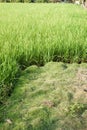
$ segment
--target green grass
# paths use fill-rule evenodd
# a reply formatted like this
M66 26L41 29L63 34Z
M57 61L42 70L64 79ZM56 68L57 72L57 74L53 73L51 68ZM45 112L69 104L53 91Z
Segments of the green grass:
M87 94L84 90L84 85L86 88L87 82L86 78L84 81L83 77L87 76L87 64L81 64L79 65L75 63L71 64L72 65L68 64L53 62L49 62L51 63L47 63L44 67L38 67L34 65L34 66L29 67L23 71L15 88L10 98L9 98L4 106L0 108L0 130L87 130ZM10 124L8 121L9 119L11 122ZM79 76L80 74L81 78Z
M31 65L36 65L41 66L50 61L59 61L71 63L76 62L78 63L83 62L87 62L87 11L81 7L71 4L1 4L0 2L0 102L4 101L6 96L12 92L12 87L15 82L17 78L20 75L20 71Z

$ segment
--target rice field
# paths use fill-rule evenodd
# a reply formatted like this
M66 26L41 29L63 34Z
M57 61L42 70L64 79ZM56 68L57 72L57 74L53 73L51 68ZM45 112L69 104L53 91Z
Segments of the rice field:
M44 66L47 62L52 61L71 63L75 62L79 63L83 62L87 62L87 10L84 9L80 6L75 5L71 4L17 4L1 4L0 2L0 103L2 103L7 99L5 99L12 91L12 89L17 79L20 75L21 70L23 70L27 67L31 65Z

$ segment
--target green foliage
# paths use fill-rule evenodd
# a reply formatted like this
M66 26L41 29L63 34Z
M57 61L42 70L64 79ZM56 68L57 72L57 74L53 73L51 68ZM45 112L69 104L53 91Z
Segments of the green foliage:
M40 3L48 3L50 1L48 0L35 0L35 2Z
M87 111L87 104L75 103L73 105L72 103L69 107L69 115L74 116L72 117L78 116L79 117L83 114L86 109Z
M86 34L87 30L87 23L86 25L87 18L86 14L87 15L86 11L81 8L74 5L64 4L40 4L42 5L36 4L0 4L0 96L2 100L2 97L6 97L11 90L11 86L16 82L16 78L20 70L24 70L27 67L31 65L43 66L46 63L50 61L59 61L72 63L75 62L79 63L83 62L87 62L87 38Z
M31 0L0 0L0 2L3 2L12 3L16 2L17 4L18 2L25 3L23 2L27 3L34 2Z

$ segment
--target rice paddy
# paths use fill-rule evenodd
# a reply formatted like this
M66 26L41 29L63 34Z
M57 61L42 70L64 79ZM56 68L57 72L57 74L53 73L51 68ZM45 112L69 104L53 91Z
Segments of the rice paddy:
M79 5L60 3L55 4L51 3L37 4L23 3L25 4L18 3L12 4L0 3L0 130L87 130L87 67L87 10Z
M71 4L17 4L4 4L0 3L0 102L3 103L6 99L8 95L12 92L12 89L18 77L20 76L21 70L23 70L29 66L32 65L42 66L46 64L47 62L52 61L71 63L75 62L79 63L83 62L87 62L87 11L80 6L75 5Z

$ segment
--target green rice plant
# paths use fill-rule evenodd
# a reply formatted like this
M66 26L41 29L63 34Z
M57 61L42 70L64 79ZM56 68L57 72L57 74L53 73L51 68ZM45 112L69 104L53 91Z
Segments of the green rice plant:
M86 25L87 17L87 13L82 7L71 4L0 4L0 98L0 103L6 95L9 95L11 89L16 80L14 79L17 79L17 75L19 75L20 71L31 65L36 64L34 65L43 66L46 62L53 61L59 61L71 63L75 62L79 63L83 62L87 62L87 23Z

